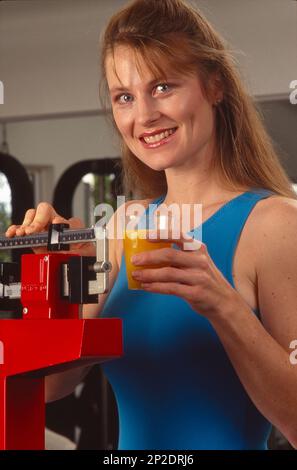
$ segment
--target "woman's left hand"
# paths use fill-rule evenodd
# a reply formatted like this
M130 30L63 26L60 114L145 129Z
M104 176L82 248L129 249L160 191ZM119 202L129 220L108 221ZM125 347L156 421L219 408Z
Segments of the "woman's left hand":
M143 289L146 291L164 294L175 295L184 298L196 312L207 317L220 314L233 308L239 302L243 300L238 293L225 278L209 256L206 245L195 240L189 244L189 238L180 237L180 239L162 238L148 239L152 243L163 241L174 243L182 249L165 248L142 252L133 257L133 264L137 266L146 266L140 270L133 271L133 277L141 283ZM149 265L157 265L160 264L167 267L149 268ZM184 250L185 243L187 243L187 249L191 244L194 248Z

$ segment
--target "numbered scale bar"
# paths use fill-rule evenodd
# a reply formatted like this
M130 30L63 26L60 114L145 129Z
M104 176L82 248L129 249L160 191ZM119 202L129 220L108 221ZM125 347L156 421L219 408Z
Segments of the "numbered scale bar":
M93 228L79 229L74 230L68 229L64 229L65 224L52 224L50 227L48 232L43 232L30 235L18 236L8 238L2 235L0 237L0 250L7 249L27 248L31 248L43 246L47 246L49 250L58 249L67 249L69 244L83 242L95 242L96 240L95 232Z

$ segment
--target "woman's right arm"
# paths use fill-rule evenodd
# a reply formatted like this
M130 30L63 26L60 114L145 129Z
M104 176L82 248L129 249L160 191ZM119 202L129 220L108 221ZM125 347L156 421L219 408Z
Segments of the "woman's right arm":
M6 235L12 237L15 235L24 235L39 232L43 230L47 230L50 223L69 223L70 228L80 228L83 224L79 220L74 218L67 220L58 215L55 211L53 207L46 203L40 203L36 209L31 209L27 211L22 225L18 226L14 225L8 228ZM45 402L51 402L60 399L72 393L77 385L83 380L93 366L82 366L63 372L50 375L45 378ZM83 307L83 318L98 318L113 286L119 271L119 262L122 251L122 240L117 237L118 229L116 225L116 212L111 218L107 225L107 229L111 232L114 223L114 238L109 238L109 259L112 265L112 269L109 275L109 292L99 295L99 304L88 304ZM95 256L95 247L93 243L75 244L70 247L73 251L78 252L82 255L91 256ZM46 250L42 248L34 250L39 253ZM123 210L122 205L118 210Z

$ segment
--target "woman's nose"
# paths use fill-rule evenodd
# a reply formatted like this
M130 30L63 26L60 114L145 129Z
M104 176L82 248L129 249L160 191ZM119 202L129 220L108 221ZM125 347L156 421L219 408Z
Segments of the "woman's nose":
M153 97L144 97L137 100L137 120L139 125L145 126L152 122L158 120L161 114L158 108L158 105L156 101Z

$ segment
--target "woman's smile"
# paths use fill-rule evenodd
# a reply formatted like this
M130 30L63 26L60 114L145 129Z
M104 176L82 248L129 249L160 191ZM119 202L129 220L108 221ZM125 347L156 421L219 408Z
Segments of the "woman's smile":
M144 133L139 139L143 146L147 149L153 149L158 148L163 145L170 143L173 141L176 134L178 128L176 126L175 128L167 129L167 130L156 133Z

